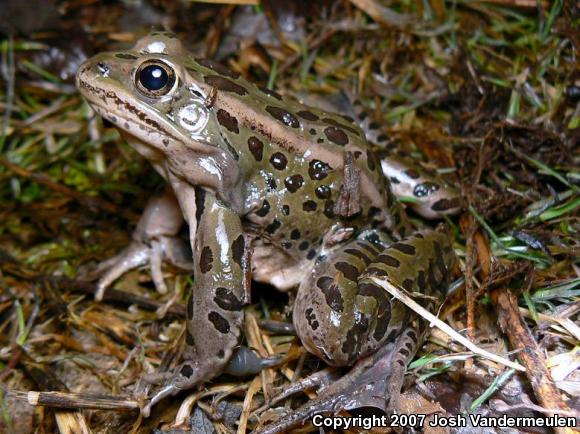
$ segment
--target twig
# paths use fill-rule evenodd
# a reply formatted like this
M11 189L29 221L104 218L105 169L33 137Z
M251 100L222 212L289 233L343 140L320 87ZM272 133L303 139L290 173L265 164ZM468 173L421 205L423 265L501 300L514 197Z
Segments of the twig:
M85 394L61 392L45 392L31 391L27 392L21 391L7 390L8 394L18 400L25 401L29 404L35 406L46 406L56 408L85 408L106 410L127 411L140 409L139 402L128 397L123 396Z
M417 303L392 284L374 277L369 278L388 292L394 297L398 299L421 316L429 320L434 325L454 340L460 343L474 353L480 356L517 370L525 372L525 368L519 364L508 360L502 357L482 349L461 335L449 326Z
M491 298L498 311L500 327L507 336L511 347L518 350L518 358L527 369L526 374L537 398L543 407L570 411L557 388L547 367L545 357L521 316L514 295L505 288L499 288L491 292ZM556 432L561 434L574 432L569 428L555 428Z

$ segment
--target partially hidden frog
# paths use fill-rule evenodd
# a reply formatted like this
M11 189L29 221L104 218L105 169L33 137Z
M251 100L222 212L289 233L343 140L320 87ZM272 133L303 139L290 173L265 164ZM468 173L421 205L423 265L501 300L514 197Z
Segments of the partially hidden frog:
M359 125L350 118L309 107L253 84L214 61L194 58L171 33L156 32L140 40L131 50L98 54L80 66L76 82L81 93L98 114L115 125L129 143L167 180L167 192L151 199L128 248L107 263L107 271L99 282L99 297L116 278L133 268L149 264L157 289L166 291L161 271L163 260L193 269L194 281L187 305L184 361L149 403L200 384L221 373L240 346L245 306L249 301L250 281L266 282L283 291L298 288L292 316L296 331L306 349L333 366L353 366L353 373L320 395L316 404L263 432L280 431L317 411L352 407L352 403L337 404L336 398L347 391L369 389L368 372L387 380L379 394L398 393L406 365L414 354L421 332L411 311L373 281L373 277L384 280L411 294L425 294L420 303L433 307L450 276L456 258L446 231L413 228L388 180L396 181L396 193L414 196L415 211L429 218L459 210L458 193L433 179L425 180L417 170L377 157ZM188 224L193 258L185 257L177 234L184 221ZM383 396L380 407L389 407L389 396Z

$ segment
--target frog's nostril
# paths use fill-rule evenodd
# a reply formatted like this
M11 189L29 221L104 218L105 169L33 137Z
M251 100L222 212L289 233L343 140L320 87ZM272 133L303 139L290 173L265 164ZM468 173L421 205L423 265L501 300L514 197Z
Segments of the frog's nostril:
M99 71L102 75L106 77L109 74L110 68L108 64L102 62L98 62L96 66Z

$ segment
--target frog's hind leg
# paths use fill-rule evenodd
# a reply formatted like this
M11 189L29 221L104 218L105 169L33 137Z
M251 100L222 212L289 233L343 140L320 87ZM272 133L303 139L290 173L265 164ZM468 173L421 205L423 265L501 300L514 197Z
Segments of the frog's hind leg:
M446 182L434 172L428 171L409 159L386 154L386 152L378 152L383 173L389 178L392 192L400 199L406 199L407 205L424 218L435 219L448 215L456 214L461 211L462 201L458 190Z
M256 434L272 434L284 432L312 418L317 414L324 413L330 413L335 414L343 410L350 410L366 407L376 408L386 414L399 411L399 398L407 366L412 359L422 339L415 325L407 327L393 342L386 345L373 354L357 362L353 369L341 378L320 390L317 397L273 423L257 431Z
M412 311L375 283L373 279L383 280L413 295L422 294L417 301L432 310L440 297L434 297L449 278L456 259L448 237L444 232L425 230L390 244L373 243L360 239L349 242L318 262L313 271L300 287L294 307L294 322L298 334L307 349L334 366L355 366L346 376L328 387L314 400L276 424L274 431L267 427L264 432L271 433L296 425L317 413L370 406L386 411L396 408L407 363L413 357L420 339L418 320L413 318Z
M425 169L401 150L399 144L390 139L381 126L367 110L363 103L352 95L346 95L350 100L355 116L368 141L374 145L373 149L381 163L382 171L389 180L393 194L399 198L407 198L406 204L421 216L428 219L436 219L448 215L456 214L461 211L462 203L460 192L434 172Z

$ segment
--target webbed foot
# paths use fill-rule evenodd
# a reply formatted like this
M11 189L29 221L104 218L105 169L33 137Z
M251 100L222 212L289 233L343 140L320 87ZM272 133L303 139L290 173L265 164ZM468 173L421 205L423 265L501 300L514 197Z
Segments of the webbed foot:
M320 390L318 396L289 414L269 425L256 430L255 434L272 434L284 432L299 425L312 418L317 414L326 412L335 414L344 410L351 410L364 407L372 407L378 409L387 414L398 411L400 394L407 365L413 357L418 345L418 336L415 329L409 327L393 342L386 345L375 353L361 360L345 375L337 381Z

